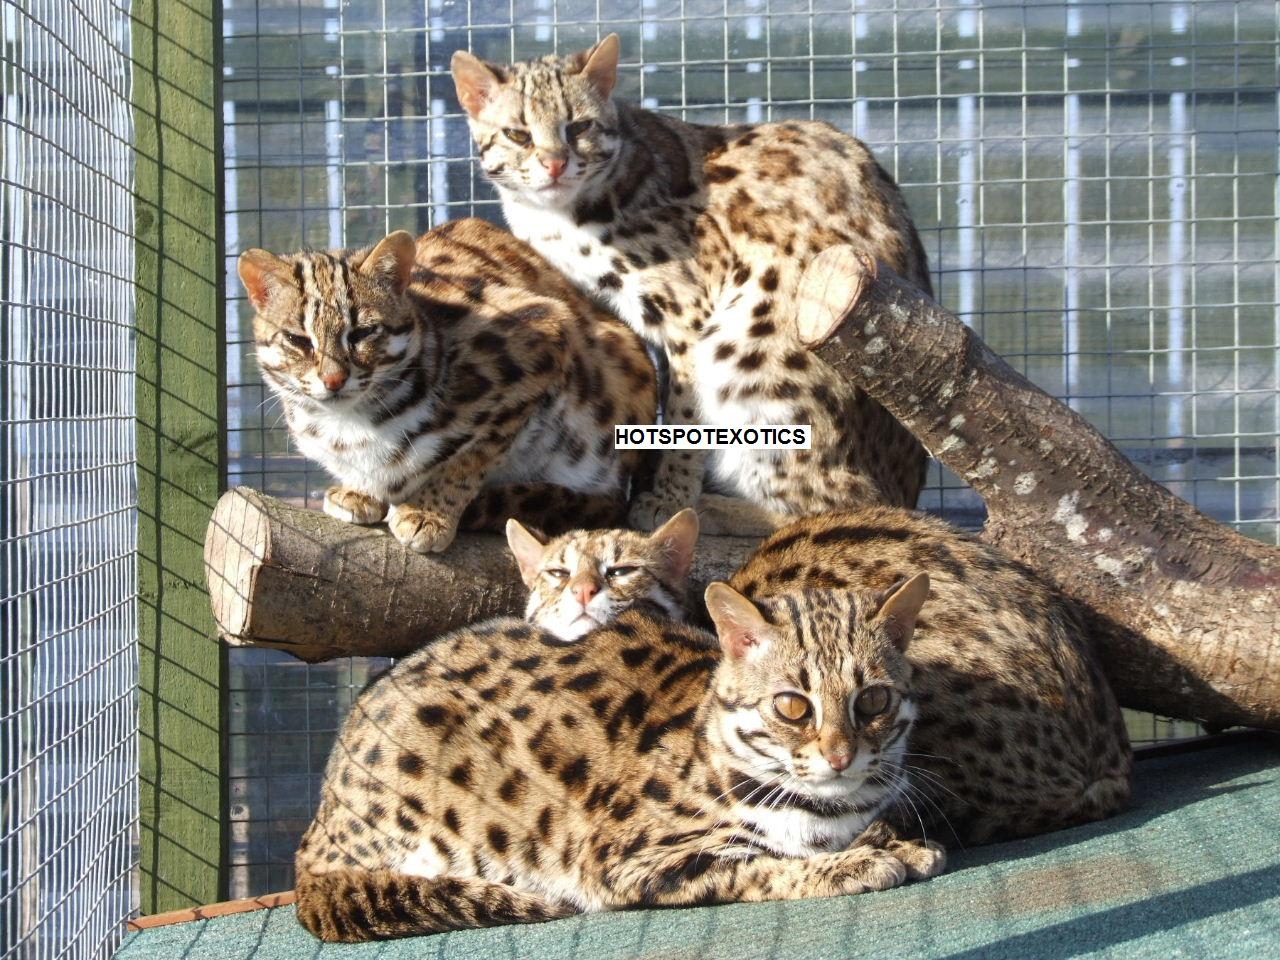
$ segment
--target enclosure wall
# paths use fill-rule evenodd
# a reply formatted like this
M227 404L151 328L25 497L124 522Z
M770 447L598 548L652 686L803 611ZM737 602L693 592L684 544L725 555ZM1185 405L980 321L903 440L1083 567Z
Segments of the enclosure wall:
M0 956L11 959L110 957L136 904L133 869L137 846L137 686L135 522L133 208L128 16L120 4L107 0L0 2L0 132L0 500Z
M216 639L205 582L202 549L204 532L225 476L225 444L222 276L222 132L218 99L221 8L216 0L133 0L138 219L137 249L141 756L140 775L142 802L141 890L143 911L153 912L215 901L225 894L224 848L226 824L223 772L225 653Z
M235 280L232 257L250 245L285 251L372 243L393 227L420 230L470 212L500 220L493 192L477 175L470 139L447 70L452 51L466 48L497 61L584 48L611 30L622 37L623 64L617 96L705 123L819 117L864 138L901 183L926 242L939 298L1041 387L1070 401L1145 470L1209 514L1269 543L1280 539L1278 312L1277 75L1279 5L1271 0L1120 3L936 0L469 0L226 0L224 115L226 126L229 478L314 507L328 479L293 450L254 364L247 306ZM230 667L230 768L233 892L248 893L289 886L294 843L311 812L332 733L373 664L348 662L313 668L261 650L234 652ZM970 526L981 521L981 503L957 479L936 468L921 505ZM1163 736L1169 727L1146 718L1133 726L1136 740Z

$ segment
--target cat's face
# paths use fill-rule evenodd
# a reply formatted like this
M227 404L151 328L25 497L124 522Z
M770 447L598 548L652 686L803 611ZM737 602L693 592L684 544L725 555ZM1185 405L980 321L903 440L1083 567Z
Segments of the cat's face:
M397 379L418 350L420 334L404 294L414 262L415 242L407 232L397 231L370 250L338 255L306 252L281 258L261 249L247 250L239 259L238 272L258 315L254 319L257 356L265 378L273 387L290 397L338 409L367 395L371 387Z
M574 642L597 627L609 623L627 609L643 601L653 602L672 619L683 619L684 582L691 565L698 532L697 514L686 508L651 535L625 530L575 531L546 542L514 520L508 520L507 536L530 594L525 617L566 642Z
M720 737L741 770L760 782L827 800L850 798L868 784L885 784L902 758L916 713L910 690L911 669L904 654L930 583L922 573L882 594L813 589L752 602L722 583L711 584L705 598L725 655L715 679Z
M484 171L495 185L524 204L556 209L571 205L586 185L602 178L619 145L617 110L609 99L617 77L619 42L612 34L590 50L565 57L551 57L504 66L487 63L462 50L453 55L452 70L460 102L466 111Z

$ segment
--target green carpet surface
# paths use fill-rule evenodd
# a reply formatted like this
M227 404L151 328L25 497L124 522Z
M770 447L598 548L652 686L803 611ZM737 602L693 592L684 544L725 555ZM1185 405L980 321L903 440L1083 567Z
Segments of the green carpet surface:
M1019 842L951 852L948 870L937 878L890 891L832 899L588 915L544 924L459 932L390 942L346 946L322 945L297 925L292 906L156 928L131 934L115 960L424 960L529 958L599 960L646 957L680 960L924 957L975 960L1109 956L1132 958L1280 958L1280 738L1248 737L1207 749L1148 758L1138 764L1135 802L1126 813L1105 822Z

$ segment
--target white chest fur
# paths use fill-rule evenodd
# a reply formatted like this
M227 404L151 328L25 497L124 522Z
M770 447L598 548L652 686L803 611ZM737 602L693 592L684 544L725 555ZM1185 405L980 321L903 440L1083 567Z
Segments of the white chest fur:
M504 199L504 212L512 233L532 246L583 290L601 302L640 335L653 342L659 342L657 330L647 329L643 319L643 291L642 275L632 270L622 273L616 267L617 251L600 240L609 228L600 223L576 224L569 209L532 208L513 199Z

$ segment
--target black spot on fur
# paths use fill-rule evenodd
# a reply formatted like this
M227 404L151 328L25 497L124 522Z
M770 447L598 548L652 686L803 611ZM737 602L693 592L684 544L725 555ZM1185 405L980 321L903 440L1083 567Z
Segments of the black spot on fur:
M499 854L505 853L509 845L509 837L505 829L497 825L489 824L487 831L487 837L490 844Z
M399 756L397 760L397 765L400 770L407 775L416 778L421 777L424 767L424 761L422 756L411 751L404 751Z
M644 664L649 658L651 654L650 648L646 647L634 647L624 649L620 655L623 662L629 668L636 668Z
M585 782L590 765L589 759L585 755L581 755L566 764L559 773L559 778L566 787L579 787Z
M670 800L671 793L669 786L665 782L654 777L650 777L644 784L642 788L643 794L661 803L665 803Z

